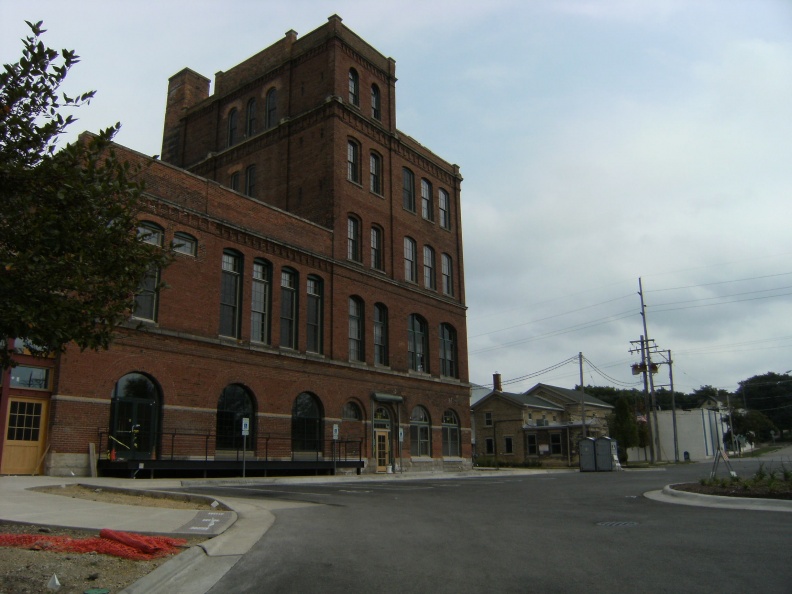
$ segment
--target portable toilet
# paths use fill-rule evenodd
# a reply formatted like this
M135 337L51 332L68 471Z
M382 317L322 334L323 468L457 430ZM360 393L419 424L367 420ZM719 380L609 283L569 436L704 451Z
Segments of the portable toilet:
M617 442L609 437L600 437L595 440L595 447L596 469L599 471L612 471L620 467L618 460Z
M579 451L579 456L580 472L593 472L597 470L596 462L595 441L593 438L588 437L580 439L578 443Z

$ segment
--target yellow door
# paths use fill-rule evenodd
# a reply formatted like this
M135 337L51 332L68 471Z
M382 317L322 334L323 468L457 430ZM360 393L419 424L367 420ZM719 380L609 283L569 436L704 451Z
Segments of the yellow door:
M389 441L390 432L386 430L375 430L375 442L376 448L375 455L377 462L377 472L387 472L390 457L389 446Z
M40 473L46 446L46 433L48 401L42 400L11 397L9 403L7 422L7 432L4 439L2 465L0 469L1 474L31 475Z

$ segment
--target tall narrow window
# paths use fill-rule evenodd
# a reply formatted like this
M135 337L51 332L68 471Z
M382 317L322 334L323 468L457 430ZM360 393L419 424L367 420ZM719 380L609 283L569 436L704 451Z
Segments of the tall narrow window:
M445 295L454 296L453 281L453 271L452 260L449 255L444 253L441 257L442 290Z
M407 168L403 168L403 208L411 212L415 212L415 178L413 172Z
M410 314L408 324L408 355L409 369L429 373L428 356L428 346L427 323L423 318L415 314Z
M323 311L323 284L320 278L310 275L307 279L307 306L306 349L308 352L319 353L323 353L323 335L322 331Z
M376 153L372 152L370 156L370 191L376 194L382 195L382 158Z
M411 282L417 282L417 253L416 243L411 237L404 237L404 270L405 280Z
M434 221L434 209L432 185L427 179L421 179L421 196L422 214L423 218L430 221Z
M297 329L296 325L297 319L297 273L290 269L284 269L281 274L281 295L280 318L280 347L297 349Z
M349 361L365 361L364 338L364 308L362 300L357 297L350 297L349 302Z
M256 130L256 98L251 98L248 102L246 108L246 136L250 137L254 135Z
M348 219L348 251L347 258L352 261L359 262L362 260L361 250L360 223L359 219L351 215Z
M435 251L429 246L424 246L423 253L423 265L424 287L433 290L436 288L435 272Z
M423 407L418 406L413 409L410 418L410 428L411 456L431 456L430 439L431 427L428 413Z
M237 112L236 107L229 112L227 122L228 127L227 130L227 143L229 147L234 145L237 141Z
M257 259L254 263L253 270L251 307L251 341L267 344L270 343L271 273L271 265L264 260Z
M377 120L381 120L381 96L379 87L375 84L372 84L371 91L371 101L372 117Z
M456 332L454 328L448 324L441 324L439 340L440 344L440 353L441 375L454 378L458 377L457 356L457 345Z
M241 284L242 256L231 250L225 250L222 257L222 274L220 299L221 303L220 320L220 335L238 338L240 330L240 318L239 313L241 302L241 294L240 290Z
M352 182L360 184L361 183L360 164L360 148L357 142L350 140L348 142L348 180Z
M230 182L230 188L235 191L239 191L240 187L240 172L235 172L231 175Z
M383 245L383 232L381 228L377 226L372 226L371 229L370 239L371 255L371 268L378 270L384 270Z
M158 293L160 281L160 267L152 266L147 271L139 284L135 295L132 315L136 318L153 321L157 321L158 299ZM164 231L159 225L149 222L141 222L138 227L138 236L142 242L159 247L163 246Z
M384 365L388 365L388 312L386 306L378 302L374 308L374 358L376 364Z
M268 92L265 99L265 111L266 109L265 123L266 129L272 129L277 123L277 92L275 88L271 88Z
M448 457L456 457L460 456L460 434L458 417L454 411L450 410L446 410L443 415L442 420L442 440L443 456Z
M255 165L251 165L246 168L245 175L245 194L251 197L255 197L256 171Z
M448 194L444 189L440 189L438 194L439 196L439 208L440 224L442 228L450 229L451 227L450 199Z
M353 67L349 71L349 102L356 106L360 106L359 81L359 76L357 72Z

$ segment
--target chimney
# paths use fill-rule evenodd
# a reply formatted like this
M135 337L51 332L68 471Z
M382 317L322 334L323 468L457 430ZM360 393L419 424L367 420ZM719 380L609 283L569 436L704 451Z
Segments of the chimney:
M493 389L498 392L502 391L501 377L501 373L494 373L493 376Z

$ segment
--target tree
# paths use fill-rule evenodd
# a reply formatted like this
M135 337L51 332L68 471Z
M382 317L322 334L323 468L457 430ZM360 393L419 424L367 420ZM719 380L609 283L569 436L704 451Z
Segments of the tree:
M120 127L119 123L95 135L83 134L79 140L56 151L58 139L75 120L72 115L63 116L62 110L87 104L95 93L89 92L73 98L57 93L70 68L80 60L74 51L48 49L41 40L43 23L27 23L32 33L24 39L22 56L16 64L6 64L0 75L0 259L0 338L24 338L35 354L62 350L72 341L82 349L107 348L117 328L129 317L135 292L148 270L168 263L168 252L150 245L137 232L137 216L144 204L142 183L137 180L140 170L117 158L111 141ZM6 342L0 350L0 367L14 365Z
M638 446L639 440L639 434L636 418L629 401L626 397L620 397L615 404L614 412L608 417L609 432L611 437L617 441L618 455L621 462L627 462L627 448Z
M792 429L792 377L787 373L781 374L769 372L762 375L755 376L740 382L736 397L738 402L743 402L747 409L762 412L772 424L782 431Z

